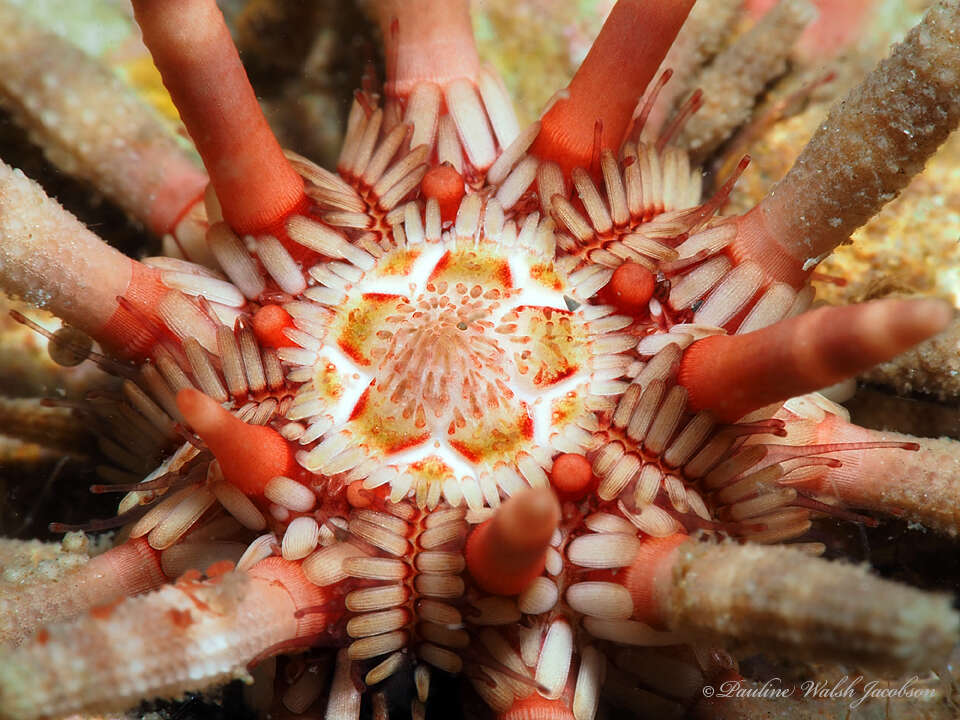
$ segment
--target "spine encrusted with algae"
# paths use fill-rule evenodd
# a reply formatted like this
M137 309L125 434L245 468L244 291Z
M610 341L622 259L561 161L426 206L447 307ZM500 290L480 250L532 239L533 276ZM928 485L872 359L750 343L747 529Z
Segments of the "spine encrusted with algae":
M30 132L52 162L66 172L89 181L123 207L132 216L147 222L156 232L169 232L178 216L197 195L206 181L199 167L178 144L171 129L107 68L64 40L30 21L17 7L0 2L0 100Z
M20 648L0 652L0 718L21 720L59 716L74 712L109 712L123 709L144 696L177 697L186 691L243 675L245 665L263 649L288 638L291 625L296 625L292 613L280 614L251 589L254 581L240 574L233 574L217 585L190 587L168 585L159 590L68 622L49 626L42 635ZM269 591L283 596L283 588Z
M761 207L781 225L789 225L796 251L814 259L844 241L899 193L960 122L960 94L956 89L960 79L960 4L955 0L940 0L883 62L828 115L785 178L772 191Z
M696 84L705 90L702 108L689 119L680 135L679 144L687 148L698 158L703 158L717 148L738 127L750 118L757 97L771 80L782 74L786 68L788 58L796 42L807 25L815 16L815 11L809 0L782 0L753 29L718 56L710 66L697 77Z
M829 562L786 547L751 545L688 543L680 548L669 591L661 600L665 605L664 617L671 628L707 639L745 644L758 649L812 659L827 659L880 670L902 671L913 668L929 668L933 662L946 659L957 641L959 619L947 595L932 595L873 576L863 567Z

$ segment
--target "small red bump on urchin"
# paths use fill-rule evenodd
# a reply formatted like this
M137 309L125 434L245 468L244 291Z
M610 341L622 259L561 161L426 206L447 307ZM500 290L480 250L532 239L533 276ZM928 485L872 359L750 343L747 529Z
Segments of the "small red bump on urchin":
M648 304L654 293L656 282L654 275L647 269L638 263L627 261L618 267L614 272L605 290L605 295L621 312L635 317L644 314L648 311Z
M372 504L371 493L364 488L362 480L357 480L348 485L346 491L346 498L349 505L354 508L364 508L368 507Z
M559 498L566 501L579 501L597 488L598 480L594 475L590 463L583 454L565 453L555 457L550 474L551 483Z
M279 305L269 304L263 306L254 313L252 320L253 331L261 345L277 349L283 347L297 346L297 345L284 334L284 329L295 327L292 317Z
M434 198L438 201L442 223L454 221L462 199L465 193L464 179L450 163L446 162L429 170L425 175L421 183L422 192L425 198Z

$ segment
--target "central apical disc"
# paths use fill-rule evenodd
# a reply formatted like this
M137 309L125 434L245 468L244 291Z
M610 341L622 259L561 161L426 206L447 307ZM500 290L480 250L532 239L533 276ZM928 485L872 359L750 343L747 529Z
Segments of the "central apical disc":
M316 446L302 454L301 461L312 472L351 480L364 479L368 488L389 482L396 500L413 491L421 504L434 505L442 495L456 505L464 499L473 507L499 503L500 489L509 494L526 484L544 484L551 457L557 451L577 450L587 441L603 385L623 374L627 360L620 353L634 342L629 336L605 334L625 327L630 321L610 315L611 309L579 304L570 298L576 292L552 262L552 252L541 252L533 241L553 234L548 222L519 235L508 225L494 239L477 230L466 236L461 226L439 238L386 249L367 273L331 262L332 277L316 277L325 286L315 296L327 300L325 341L314 366L313 381L295 407L308 403L319 412L311 419L326 429ZM342 290L335 303L327 288Z

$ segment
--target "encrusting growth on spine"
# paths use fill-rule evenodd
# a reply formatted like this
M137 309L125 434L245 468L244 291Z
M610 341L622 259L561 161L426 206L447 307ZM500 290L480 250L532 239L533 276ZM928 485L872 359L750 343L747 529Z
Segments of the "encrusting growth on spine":
M689 407L698 410L709 410L720 420L731 422L752 411L772 403L829 386L890 358L947 327L952 318L952 309L944 301L932 300L882 300L851 306L822 308L743 335L720 335L703 338L693 344L684 352L677 379L689 391Z
M513 595L521 592L535 578L543 572L547 548L560 519L560 509L553 493L545 489L530 489L514 495L498 509L493 518L475 529L470 535L466 549L467 568L478 585L488 592L505 595Z
M24 18L14 6L0 3L0 91L15 114L20 117L51 160L63 170L90 181L157 234L171 233L178 219L200 197L207 182L204 172L176 143L170 130L110 71L55 34L44 31Z
M791 50L805 27L816 14L809 0L782 0L750 31L716 59L697 79L698 86L705 90L702 107L686 123L677 141L678 146L687 148L699 162L728 138L734 130L749 119L756 98L770 81L783 73Z
M656 74L657 78L668 69L672 71L672 78L658 91L650 112L643 126L643 138L656 139L675 105L675 101L688 95L698 86L697 73L708 61L720 51L734 33L736 24L740 17L738 5L727 0L697 0ZM642 106L651 95L655 85L650 85L644 95Z
M870 25L870 14L876 11L877 0L816 0L817 18L805 29L796 49L797 53L804 61L816 63L831 59L846 50L864 34ZM771 11L777 0L747 0L742 7L747 13L756 17L761 17Z
M554 161L568 174L575 167L590 168L592 159L604 149L617 149L623 140L636 105L674 40L693 4L693 0L619 0L567 89L561 93L541 119L542 127L529 152L541 159ZM644 42L637 42L636 37L644 37Z
M328 615L316 609L327 600L324 591L308 582L297 564L278 558L267 558L245 574L231 572L209 581L183 580L148 594L122 602L107 610L46 628L42 635L18 649L0 651L0 717L27 720L43 717L56 717L77 712L107 712L124 709L143 697L172 697L244 675L248 664L296 642L311 643L327 628Z
M960 122L960 96L955 89L960 78L960 5L953 1L940 0L883 62L829 114L788 173L747 217L756 216L755 222L765 227L764 242L738 250L734 240L734 253L762 262L769 246L772 254L786 253L804 270L846 239L899 193Z
M786 547L687 542L671 552L669 582L664 581L658 595L660 616L670 628L694 637L812 659L849 662L859 667L895 672L928 668L946 659L957 640L960 621L947 596L933 595L873 576L864 568L823 560Z
M133 5L137 21L166 86L205 164L227 223L237 232L255 234L270 230L304 201L304 183L285 157L258 104L221 13L213 0L134 0Z
M160 282L160 273L125 256L106 244L20 172L0 162L0 289L54 313L73 326L85 332L121 357L142 357L156 341L156 332L139 321L117 298L122 297L147 318L154 318L158 302L170 291ZM47 288L42 295L37 295L37 287Z
M168 581L160 566L159 553L148 544L145 538L129 541L93 558L80 568L57 580L31 585L27 588L0 586L0 644L19 645L42 626L67 619L98 606L105 606L125 598L152 590Z

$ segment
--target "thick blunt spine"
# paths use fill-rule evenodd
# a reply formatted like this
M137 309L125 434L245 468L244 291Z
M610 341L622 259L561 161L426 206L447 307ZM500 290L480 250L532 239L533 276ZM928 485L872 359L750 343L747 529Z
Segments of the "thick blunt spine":
M105 243L19 171L0 163L0 289L52 312L70 324L90 335L109 350L123 357L143 357L151 349L156 337L156 329L140 321L130 306L150 320L156 320L157 304L170 290L161 283L159 272L128 258ZM124 297L129 306L117 301Z
M945 328L953 318L950 305L938 300L882 300L850 306L822 308L743 335L707 337L694 343L684 352L677 380L689 391L689 404L693 409L711 411L720 421L731 422L760 407L829 386L891 358Z
M213 0L133 0L134 11L146 44L180 114L203 159L227 223L240 234L256 234L269 230L302 204L304 197L304 182L286 159L260 108L220 11Z
M899 193L960 122L960 95L955 91L960 78L960 6L953 0L940 0L882 63L828 115L785 178L776 185L752 213L751 229L763 229L764 241L740 248L736 240L733 252L764 263L768 245L775 256L785 252L804 270L845 240Z
M468 570L479 586L487 592L505 595L514 595L523 591L544 569L546 552L560 519L559 504L550 490L540 488L526 490L510 498L497 510L493 518L473 530L467 542L466 559Z
M248 495L261 496L272 478L288 476L296 471L296 465L289 442L273 429L265 426L248 424L231 413L213 399L198 390L188 388L180 391L176 399L179 410L192 430L198 434L217 459L225 479Z
M693 0L620 0L612 11L588 54L567 89L543 116L541 130L530 151L541 159L556 162L568 174L575 167L588 168L594 155L605 149L618 150L637 103L677 35L693 4ZM599 127L599 147L595 147Z

